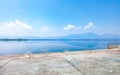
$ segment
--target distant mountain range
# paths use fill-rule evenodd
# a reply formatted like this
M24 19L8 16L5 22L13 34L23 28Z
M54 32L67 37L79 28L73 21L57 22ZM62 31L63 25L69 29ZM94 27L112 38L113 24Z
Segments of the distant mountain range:
M101 35L93 33L84 33L82 34L74 34L65 36L53 37L41 37L27 36L20 36L22 37L14 36L0 36L0 39L7 38L9 38L12 39L10 38L14 39L12 38L18 39L16 38L29 39L120 39L120 33L119 35L117 34L101 34Z
M120 39L120 35L116 34L101 34L101 35L93 33L85 33L83 34L75 34L66 36L63 38L76 39Z

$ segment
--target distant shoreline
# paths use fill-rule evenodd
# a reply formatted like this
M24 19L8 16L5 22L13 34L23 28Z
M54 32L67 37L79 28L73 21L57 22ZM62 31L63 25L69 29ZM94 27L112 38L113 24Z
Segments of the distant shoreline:
M120 39L21 39L23 38L13 39L6 38L4 39L0 39L0 41L120 41Z

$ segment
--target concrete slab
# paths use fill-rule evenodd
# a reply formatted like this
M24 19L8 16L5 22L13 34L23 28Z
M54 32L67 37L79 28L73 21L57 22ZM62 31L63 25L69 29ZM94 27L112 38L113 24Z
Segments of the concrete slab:
M120 50L119 48L117 49L106 50L88 51L82 51L70 52L56 53L38 54L22 55L4 56L0 56L0 75L120 75Z

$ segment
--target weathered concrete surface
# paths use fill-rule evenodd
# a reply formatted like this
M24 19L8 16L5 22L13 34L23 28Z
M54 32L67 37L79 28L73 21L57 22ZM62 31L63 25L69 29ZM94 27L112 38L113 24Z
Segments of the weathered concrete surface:
M5 56L1 56L0 59L0 75L120 75L120 48L116 48L118 49L105 50L93 51L82 51L72 52L54 53L38 54L28 55L23 55Z

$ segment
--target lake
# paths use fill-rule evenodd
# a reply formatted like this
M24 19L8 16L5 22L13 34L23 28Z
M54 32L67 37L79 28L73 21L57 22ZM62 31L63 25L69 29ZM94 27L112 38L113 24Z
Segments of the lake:
M10 41L4 42L6 41L0 41L0 55L6 55L21 54L26 54L30 53L35 54L41 53L52 52L59 52L70 51L74 51L89 50L93 50L106 49L108 44L110 40L36 40L38 41L33 40L31 41ZM117 41L118 43L118 40Z

